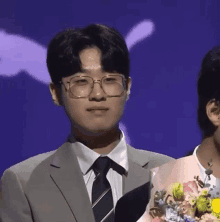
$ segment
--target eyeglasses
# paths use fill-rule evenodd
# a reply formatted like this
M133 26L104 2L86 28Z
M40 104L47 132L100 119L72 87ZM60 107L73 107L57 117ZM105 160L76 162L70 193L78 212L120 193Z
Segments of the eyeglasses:
M69 91L74 97L79 98L87 98L91 93L94 87L95 82L99 83L101 87L105 94L111 97L120 97L124 91L126 87L125 84L125 78L123 75L119 74L112 74L105 76L100 80L94 80L92 77L88 76L76 76L71 78L69 82L65 82L68 84L68 90L65 85L62 81L59 82L65 86L66 91Z

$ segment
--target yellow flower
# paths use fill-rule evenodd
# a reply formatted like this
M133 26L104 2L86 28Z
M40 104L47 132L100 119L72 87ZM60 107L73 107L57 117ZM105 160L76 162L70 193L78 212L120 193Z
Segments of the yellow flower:
M183 195L184 194L183 189L183 185L181 183L177 183L176 181L172 187L172 193L175 198L180 199L181 199L181 198Z
M202 190L201 195L205 196L208 195L209 191L206 187L205 189Z
M220 199L218 198L216 198L212 200L212 206L214 213L220 214L218 213L220 213Z
M208 208L207 204L208 206L209 200L208 199L201 195L201 197L200 195L196 201L196 206L199 211L203 212L207 211Z
M193 206L196 202L196 197L190 197L189 200L190 205L192 205Z

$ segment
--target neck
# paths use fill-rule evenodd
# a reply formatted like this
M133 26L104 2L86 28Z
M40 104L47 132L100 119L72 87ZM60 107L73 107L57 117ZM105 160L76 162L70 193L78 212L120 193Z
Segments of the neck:
M116 147L120 140L120 130L117 125L117 127L105 132L99 132L93 133L95 132L89 132L83 129L80 129L76 127L72 127L72 134L76 140L82 143L86 146L98 153L101 154L107 154L109 153Z
M211 159L212 159L212 163L218 166L220 166L220 145L212 135L211 137L205 138L202 142L199 148L198 153L199 157L205 162L205 161L207 162Z

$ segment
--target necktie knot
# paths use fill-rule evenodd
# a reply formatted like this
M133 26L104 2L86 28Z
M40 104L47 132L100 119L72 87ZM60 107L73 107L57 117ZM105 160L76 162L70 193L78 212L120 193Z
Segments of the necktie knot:
M96 173L99 173L103 175L106 175L111 166L111 160L107 157L99 157L94 163L93 167Z

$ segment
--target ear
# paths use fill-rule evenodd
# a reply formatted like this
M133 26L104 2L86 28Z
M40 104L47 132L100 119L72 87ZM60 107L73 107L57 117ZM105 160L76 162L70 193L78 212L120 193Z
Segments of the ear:
M54 83L50 83L49 86L50 91L52 98L53 101L55 105L60 106L62 106L61 99L61 89L55 86Z
M127 93L127 95L126 98L127 96L126 101L130 100L129 99L129 96L131 92L131 78L130 76L127 80L126 85Z
M213 99L209 101L206 106L206 113L209 119L212 123L214 126L218 127L220 124L220 107L218 103L215 99Z

